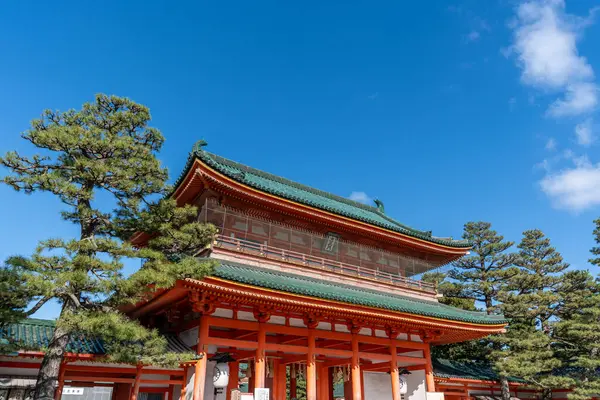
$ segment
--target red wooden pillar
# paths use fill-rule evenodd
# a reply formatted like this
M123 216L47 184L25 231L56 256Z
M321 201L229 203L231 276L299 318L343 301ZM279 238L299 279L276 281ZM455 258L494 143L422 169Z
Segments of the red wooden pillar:
M392 400L401 400L400 385L400 380L399 371L397 363L397 347L395 341L396 336L391 339L390 350L391 357L390 366L390 371L392 391Z
M207 361L207 347L206 343L209 336L209 329L208 318L204 315L200 317L198 332L198 338L197 353L200 358L196 363L195 370L193 393L193 400L205 400L204 396L206 376Z
M188 382L188 367L189 366L185 365L182 367L184 368L183 379L182 388L181 386L180 400L185 400L186 396L186 390Z
M231 400L231 393L233 390L238 388L239 378L239 363L238 361L234 361L229 363L229 367L230 371L229 379L226 396L226 400Z
M140 384L142 372L142 365L138 364L135 378L133 386L131 393L130 400L137 400Z
M317 400L316 366L315 363L315 339L314 330L309 327L308 336L307 361L306 370L306 400Z
M286 400L286 386L287 370L285 364L280 364L276 372L276 376L278 392L277 393L276 400Z
M62 396L62 393L64 385L64 377L66 370L66 361L63 361L60 366L57 390L56 388L54 399L56 400L60 400Z
M426 387L428 392L436 392L432 365L430 348L429 343L423 351L426 363L425 367L426 377Z
M271 373L273 377L272 380L272 390L270 395L272 400L278 400L279 389L279 385L280 383L278 377L279 366L280 360L276 357L273 361L272 369Z
M254 381L254 388L265 388L266 359L265 355L266 335L266 328L264 323L260 321L259 326L257 348L255 356Z
M169 386L168 395L168 400L173 400L174 398L174 385L170 384ZM175 376L171 376L170 379L173 380L177 379L177 377Z
M319 371L319 385L320 389L319 392L319 396L320 400L327 400L329 397L329 391L330 393L329 387L332 386L332 382L330 380L329 367L321 367Z
M352 351L351 368L351 372L353 400L362 400L362 392L361 373L359 359L359 345L357 331L356 333L352 332Z

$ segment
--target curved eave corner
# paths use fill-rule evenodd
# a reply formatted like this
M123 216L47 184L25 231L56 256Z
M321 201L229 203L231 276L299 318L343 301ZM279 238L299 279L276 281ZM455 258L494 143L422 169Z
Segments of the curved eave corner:
M190 175L196 162L213 172L227 179L247 188L258 191L266 195L323 213L332 215L338 218L347 219L389 232L421 242L429 244L454 254L456 259L466 254L472 248L472 244L464 240L456 240L449 238L439 238L432 236L430 232L421 231L407 227L384 214L380 208L369 206L325 192L255 169L207 152L203 148L207 143L201 140L194 147L188 158L184 169L176 181L171 195L180 196L193 177ZM332 207L305 200L285 192L272 190L245 178L244 170L253 175L261 176L265 179L275 181L281 185L315 194L356 209L366 211L381 218L382 222L365 217L359 217Z

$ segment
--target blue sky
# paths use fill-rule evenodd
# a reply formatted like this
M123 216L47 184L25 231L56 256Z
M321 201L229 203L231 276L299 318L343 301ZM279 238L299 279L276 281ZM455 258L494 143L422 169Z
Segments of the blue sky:
M344 196L382 199L388 214L409 225L433 231L437 235L460 236L465 221L486 220L509 239L518 241L523 230L540 227L575 268L588 268L589 248L593 246L593 219L600 217L600 155L598 151L597 75L600 68L598 2L589 0L476 1L413 1L321 2L233 1L207 2L106 1L101 9L91 2L7 2L0 15L0 153L13 149L31 154L32 149L18 136L44 108L75 109L99 92L129 97L152 108L153 123L167 138L161 158L176 178L194 141L205 138L210 151L273 173ZM0 258L19 253L29 254L39 239L75 234L73 227L59 220L60 204L45 194L26 196L0 186L1 205ZM42 317L55 316L57 307L50 305L37 314Z

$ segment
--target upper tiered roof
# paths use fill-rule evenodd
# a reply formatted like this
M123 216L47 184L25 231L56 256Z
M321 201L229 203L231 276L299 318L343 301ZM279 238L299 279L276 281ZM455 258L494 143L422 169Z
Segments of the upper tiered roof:
M462 249L467 249L472 246L468 241L437 237L433 236L431 232L414 229L399 222L384 213L383 203L377 202L377 207L367 205L295 182L242 164L208 152L203 149L207 142L200 141L194 147L188 158L186 166L175 186L179 186L184 180L196 159L201 161L216 171L237 182L266 193L358 221L432 243L445 246Z

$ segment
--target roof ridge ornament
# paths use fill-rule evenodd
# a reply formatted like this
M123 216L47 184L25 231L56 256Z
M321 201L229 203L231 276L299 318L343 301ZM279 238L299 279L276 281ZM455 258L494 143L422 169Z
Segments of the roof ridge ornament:
M384 205L382 201L378 199L374 199L374 203L376 204L377 208L377 209L380 213L385 214L385 210Z
M203 147L205 147L209 144L203 139L201 139L196 142L193 147L193 152L202 152L204 151Z

